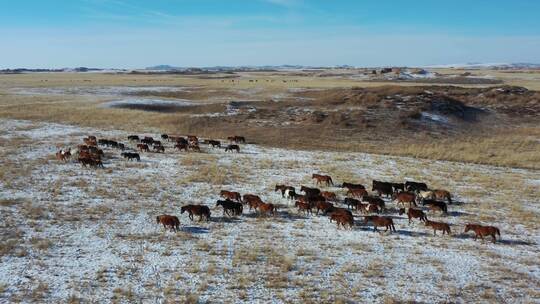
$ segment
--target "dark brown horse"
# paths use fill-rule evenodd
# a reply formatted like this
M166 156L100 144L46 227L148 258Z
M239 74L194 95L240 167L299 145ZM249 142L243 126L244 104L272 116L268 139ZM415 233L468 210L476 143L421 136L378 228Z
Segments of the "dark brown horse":
M372 185L372 191L376 191L380 197L381 196L384 195L389 196L393 194L394 193L393 189L392 184L388 182L384 182L375 180L373 180Z
M216 203L216 207L218 206L222 206L223 208L223 215L226 215L230 217L235 216L241 215L243 210L243 207L241 203L230 201L232 200L225 199L227 200L218 200Z
M321 210L324 215L334 208L334 205L331 203L326 202L322 201L317 201L313 206L317 209L316 214L318 215Z
M422 201L422 205L427 206L428 206L429 209L434 211L436 210L440 210L442 213L447 214L448 212L447 208L447 204L445 202L433 200L425 199L423 200Z
M185 151L187 152L188 150L188 144L186 143L177 143L174 147L180 151L184 150Z
M165 215L160 215L156 217L156 220L157 224L163 224L164 228L170 228L170 230L175 232L179 231L179 228L180 222L177 216Z
M207 221L209 221L211 213L209 207L204 205L187 205L181 207L181 214L182 214L187 211L189 215L190 220L194 221L193 220L193 215L195 215L199 216L199 221L202 221L203 216Z
M437 230L441 230L443 234L443 236L446 232L449 236L451 231L449 224L442 222L438 222L427 220L426 220L425 224L426 226L430 226L433 228L434 234L435 236Z
M321 192L320 189L316 188L312 188L304 186L301 186L300 191L304 192L306 195L307 196L315 196L320 195Z
M328 201L337 201L337 197L336 193L327 191L323 191L322 193L321 191L321 196L322 196Z
M496 235L501 236L500 231L497 227L491 226L484 226L477 224L466 224L464 232L466 233L471 230L475 232L475 238L473 239L477 240L478 236L483 240L485 235L486 236L491 236L494 244L496 241Z
M149 149L148 144L137 144L137 147L140 151L149 152Z
M317 185L325 183L327 187L328 186L333 185L333 182L331 177L327 175L313 174L312 175L312 179L316 179L316 183Z
M366 224L371 221L374 227L374 231L378 231L377 227L386 227L386 228L385 232L389 231L388 230L395 232L396 230L392 219L387 217L381 216L365 216L364 223Z
M361 184L357 184L344 182L341 187L344 188L346 188L350 190L351 189L365 189L365 187Z
M238 145L234 144L229 144L231 145L227 145L226 149L225 147L225 152L229 152L229 151L231 152L236 151L238 154L240 151L240 147Z
M421 221L427 221L427 217L423 211L418 209L410 208L409 208L406 212L404 208L401 208L399 211L399 215L405 214L406 213L408 217L409 221L409 224L411 224L413 218L417 218Z

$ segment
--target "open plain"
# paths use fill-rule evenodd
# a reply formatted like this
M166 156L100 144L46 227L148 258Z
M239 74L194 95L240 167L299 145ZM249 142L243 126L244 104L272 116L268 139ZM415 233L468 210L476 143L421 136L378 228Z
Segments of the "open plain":
M540 301L540 236L538 232L540 185L540 71L512 71L474 70L473 75L459 76L469 71L436 68L439 78L405 80L371 78L367 69L260 71L190 75L159 73L42 73L0 75L0 302L85 302L204 303L222 302L327 303L470 302L533 303ZM335 206L347 208L342 202L348 194L342 182L361 183L372 194L372 180L396 182L423 181L432 189L447 189L453 196L447 215L421 207L429 219L450 224L451 235L436 234L422 222L398 214L399 204L386 197L383 215L393 218L396 232L374 232L371 223L364 223L364 213L354 210L354 227L340 230L327 216L300 213L292 202L273 190L276 184L307 186L336 193ZM64 162L54 156L59 150L76 149L90 135L123 143L128 150L137 150L136 143L127 140L133 134L158 138L163 134L200 137L201 152L176 150L173 142L162 140L165 153L139 152L141 161L124 160L119 149L99 145L103 152L103 168L82 167L75 156ZM242 215L229 217L216 205L221 189L255 194L278 208L275 216L265 216L244 206ZM467 222L498 226L502 238L480 240L463 230ZM179 208L190 203L210 206L211 217L208 222L191 221ZM156 215L171 214L180 217L180 232L171 232L156 223ZM237 153L223 150L233 134L247 137ZM334 186L319 186L311 177L314 172L331 175ZM204 143L209 139L221 140L221 149Z

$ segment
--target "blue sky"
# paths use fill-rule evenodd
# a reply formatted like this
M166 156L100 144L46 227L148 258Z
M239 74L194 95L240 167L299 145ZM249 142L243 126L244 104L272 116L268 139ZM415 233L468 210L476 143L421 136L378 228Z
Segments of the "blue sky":
M338 65L345 64L361 66L404 65L414 66L471 62L540 62L540 0L451 0L312 0L47 0L0 0L0 67L67 67L80 66L134 68L160 64L184 66L302 64L307 65Z

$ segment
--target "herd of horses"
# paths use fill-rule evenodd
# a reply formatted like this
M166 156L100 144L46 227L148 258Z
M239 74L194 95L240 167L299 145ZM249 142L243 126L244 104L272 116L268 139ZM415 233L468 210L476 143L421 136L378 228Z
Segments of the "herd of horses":
M66 162L70 160L73 155L77 156L76 160L84 167L104 168L103 163L104 151L99 147L105 147L114 148L122 151L120 156L128 160L132 160L141 161L140 153L144 152L165 153L165 146L162 141L173 142L174 148L180 151L188 151L201 152L200 144L206 144L210 147L215 148L223 148L220 141L211 139L207 140L199 140L198 136L190 135L184 137L165 134L161 134L161 140L157 140L150 136L129 135L127 138L131 143L135 142L137 148L131 149L125 144L114 140L106 139L98 139L93 135L83 138L83 143L78 145L73 151L70 147L56 151L56 159ZM228 137L230 143L224 146L225 152L240 152L240 146L237 144L246 142L245 137L236 135Z
M386 208L389 202L401 208L396 209L399 216L406 215L410 226L416 219L423 222L426 227L430 227L435 235L437 231L450 235L451 229L448 223L429 220L425 208L430 211L448 214L448 205L453 204L451 193L443 189L430 189L426 183L410 181L400 183L372 180L371 193L362 184L345 182L336 186L331 176L320 174L311 174L316 186L336 187L346 190L345 198L340 199L337 193L303 185L298 189L289 185L276 185L274 190L281 193L281 197L294 204L299 213L306 215L318 215L327 216L331 222L336 222L337 228L352 229L355 224L355 217L363 217L363 224L372 223L374 231L378 231L378 227L384 227L386 232L395 232L394 219L399 218L390 214L397 208ZM134 151L127 151L127 145L113 140L105 139L98 140L94 135L83 138L83 144L78 145L74 152L70 147L56 152L57 160L66 161L73 155L77 155L77 161L85 167L103 167L102 159L104 153L100 146L121 150L121 156L127 159L140 161L140 154ZM249 193L241 195L238 191L221 190L215 206L223 209L223 216L234 217L241 216L244 212L244 207L262 216L276 216L278 206L263 201L259 195ZM221 148L221 142L217 140L201 140L192 134L185 137L163 134L160 141L148 136L129 135L128 140L135 143L139 152L149 152L162 153L166 150L162 141L173 142L175 149L201 152L200 144L204 143L210 147ZM498 227L467 223L464 232L474 231L475 239L490 236L494 243L500 234ZM181 207L181 214L187 212L191 221L196 216L209 222L211 215L210 207L203 205L187 205ZM178 216L164 214L156 217L156 222L173 231L178 231L180 224ZM240 151L239 143L246 143L245 138L241 136L230 136L225 151Z

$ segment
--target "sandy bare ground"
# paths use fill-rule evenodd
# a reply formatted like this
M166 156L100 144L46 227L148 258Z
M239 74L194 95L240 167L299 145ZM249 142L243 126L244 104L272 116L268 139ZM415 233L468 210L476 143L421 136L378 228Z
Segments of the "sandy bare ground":
M169 143L165 154L143 153L141 162L129 162L121 158L118 150L106 149L105 169L86 169L74 162L63 163L54 159L54 152L61 146L75 146L88 134L124 141L128 133L112 129L92 129L69 125L2 119L0 123L0 207L2 218L0 229L0 302L61 302L65 301L122 302L276 302L372 302L389 303L412 300L422 302L493 302L532 303L540 300L540 264L538 222L540 173L536 170L516 169L355 153L288 150L243 144L241 153L235 154L203 146L203 153L184 153L173 151ZM353 231L338 230L325 216L302 216L273 190L274 184L313 185L310 176L315 172L330 174L337 183L348 181L370 185L372 179L394 181L423 180L433 187L449 189L460 204L450 205L448 217L430 211L428 218L452 223L452 236L433 236L431 231L418 222L411 223L394 213L396 205L388 201L391 216L395 216L397 233L376 233L357 216ZM277 217L263 218L245 209L243 216L231 219L222 216L222 210L214 207L220 189L259 194L264 200L280 205ZM476 241L463 233L464 223L475 222L499 226L503 239L496 243ZM188 203L205 203L212 208L212 220L207 223L190 222L186 214L180 215L180 207ZM181 232L172 233L155 224L155 216L164 213L181 216ZM346 194L342 189L330 187L341 197Z

